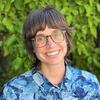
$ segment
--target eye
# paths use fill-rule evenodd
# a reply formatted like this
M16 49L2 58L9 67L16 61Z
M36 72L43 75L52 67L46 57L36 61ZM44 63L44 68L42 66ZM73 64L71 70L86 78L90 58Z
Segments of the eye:
M45 41L45 36L41 35L39 35L35 37L36 43L41 44L39 43L44 43Z
M63 33L61 32L54 32L53 34L52 32L52 37L54 40L60 42L58 41L63 40Z

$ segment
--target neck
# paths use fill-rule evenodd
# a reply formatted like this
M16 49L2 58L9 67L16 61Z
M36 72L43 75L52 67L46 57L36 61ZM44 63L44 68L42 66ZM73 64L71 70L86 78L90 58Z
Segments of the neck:
M53 84L56 85L60 83L63 79L65 71L65 66L63 62L62 64L56 65L48 65L48 66L44 64L41 64L41 68L40 66L42 73L43 71L44 76Z

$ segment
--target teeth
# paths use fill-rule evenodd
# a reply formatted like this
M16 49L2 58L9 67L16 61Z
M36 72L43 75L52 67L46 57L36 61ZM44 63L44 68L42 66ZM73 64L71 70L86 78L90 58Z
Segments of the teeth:
M47 53L48 56L51 56L56 55L60 52L57 51L53 52Z

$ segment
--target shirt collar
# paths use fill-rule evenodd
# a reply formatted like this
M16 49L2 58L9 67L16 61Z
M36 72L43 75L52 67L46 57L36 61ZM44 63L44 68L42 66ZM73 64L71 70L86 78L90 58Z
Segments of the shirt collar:
M72 69L71 65L66 65L66 69L64 78L70 80L71 80L73 75L72 70Z
M32 72L32 76L35 83L40 87L41 87L42 91L45 93L47 93L52 87L56 87L57 89L57 87L50 83L48 80L43 74L40 70L39 67L37 67L33 69ZM64 80L71 80L73 75L72 74L71 65L67 65L66 63L66 68L64 78L62 82L62 84Z

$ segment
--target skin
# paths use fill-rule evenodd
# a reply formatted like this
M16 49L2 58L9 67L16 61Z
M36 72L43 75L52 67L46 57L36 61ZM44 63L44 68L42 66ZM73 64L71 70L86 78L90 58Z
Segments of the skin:
M40 66L39 66L41 70L44 75L51 83L56 85L60 83L63 79L65 70L64 58L67 52L67 46L66 39L65 39L60 43L55 43L49 36L48 41L46 45L40 48L35 45L35 47L34 51L37 57L41 62ZM48 26L46 26L45 30L41 31L39 31L38 30L37 35L41 34L46 36L51 35L52 32L56 31L60 31L61 30L57 29L48 28Z

